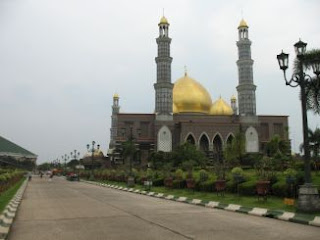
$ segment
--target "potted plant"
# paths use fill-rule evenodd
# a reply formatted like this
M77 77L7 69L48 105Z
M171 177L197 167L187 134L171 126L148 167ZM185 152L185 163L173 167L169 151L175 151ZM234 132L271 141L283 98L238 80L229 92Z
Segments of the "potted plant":
M265 156L257 162L255 166L259 179L257 183L256 184L256 190L258 198L263 197L264 200L266 200L270 190L270 181L274 176L275 175L273 159L269 157Z
M164 182L165 187L172 188L173 186L173 178L171 173L172 165L171 163L168 163L164 165L163 172L164 177L165 175Z
M219 162L219 161L214 165L215 174L217 177L217 179L214 184L215 185L215 189L217 193L218 196L220 193L222 197L226 188L225 171L225 167L224 162Z
M184 169L187 171L186 178L186 185L188 189L194 189L195 187L195 183L196 183L194 179L193 172L193 168L195 164L195 162L191 160L187 161L182 164Z

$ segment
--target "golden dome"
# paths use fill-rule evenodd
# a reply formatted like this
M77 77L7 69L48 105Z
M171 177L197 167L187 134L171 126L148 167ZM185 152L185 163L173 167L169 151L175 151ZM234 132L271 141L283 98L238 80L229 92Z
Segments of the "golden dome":
M236 99L236 96L234 95L232 95L231 99L232 103L234 101L235 103Z
M180 78L174 83L173 94L173 113L202 113L209 114L210 108L212 104L212 101L210 96L206 89L199 83L195 80L191 78L185 73L184 77Z
M240 28L244 27L248 28L248 26L245 20L243 18L240 23L238 28Z
M224 115L228 116L233 114L233 111L231 107L220 97L218 100L213 103L210 110L210 114L213 115Z
M177 113L178 112L177 109L176 105L173 103L173 113Z
M169 26L168 19L167 21L166 17L163 16L160 20L160 23L158 24L168 24Z
M113 98L119 98L119 96L116 92L113 96Z

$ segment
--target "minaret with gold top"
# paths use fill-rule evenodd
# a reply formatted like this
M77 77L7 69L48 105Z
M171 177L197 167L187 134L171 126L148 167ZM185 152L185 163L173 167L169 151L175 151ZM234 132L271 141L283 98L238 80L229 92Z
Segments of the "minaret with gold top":
M156 120L163 121L172 121L173 119L172 113L173 111L172 107L173 103L173 99L172 95L173 85L171 82L171 69L172 57L170 57L170 50L171 38L169 38L169 24L166 18L163 16L158 24L159 28L159 35L156 40L158 47L158 55L155 59L157 66L157 81L154 85L155 91L155 106Z
M246 22L242 19L239 25L238 30L239 36L239 40L237 41L238 53L239 58L237 62L238 68L239 80L239 84L237 87L238 94L239 112L240 116L256 116L256 100L255 93L256 87L253 82L253 70L252 66L254 61L251 58L251 42L248 35L248 26Z

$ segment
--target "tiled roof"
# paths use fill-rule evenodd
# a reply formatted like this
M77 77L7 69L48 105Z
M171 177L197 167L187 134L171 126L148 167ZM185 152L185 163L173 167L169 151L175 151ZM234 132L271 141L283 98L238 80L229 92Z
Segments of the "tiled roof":
M11 156L22 157L31 158L35 158L38 156L33 153L27 150L8 140L0 136L0 156Z

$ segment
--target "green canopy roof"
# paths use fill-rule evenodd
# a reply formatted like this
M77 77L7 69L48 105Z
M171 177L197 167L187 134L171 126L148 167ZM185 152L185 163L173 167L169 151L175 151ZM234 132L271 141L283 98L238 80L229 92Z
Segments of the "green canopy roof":
M5 156L20 157L31 158L35 158L38 156L33 153L27 150L8 140L0 136L0 156Z

